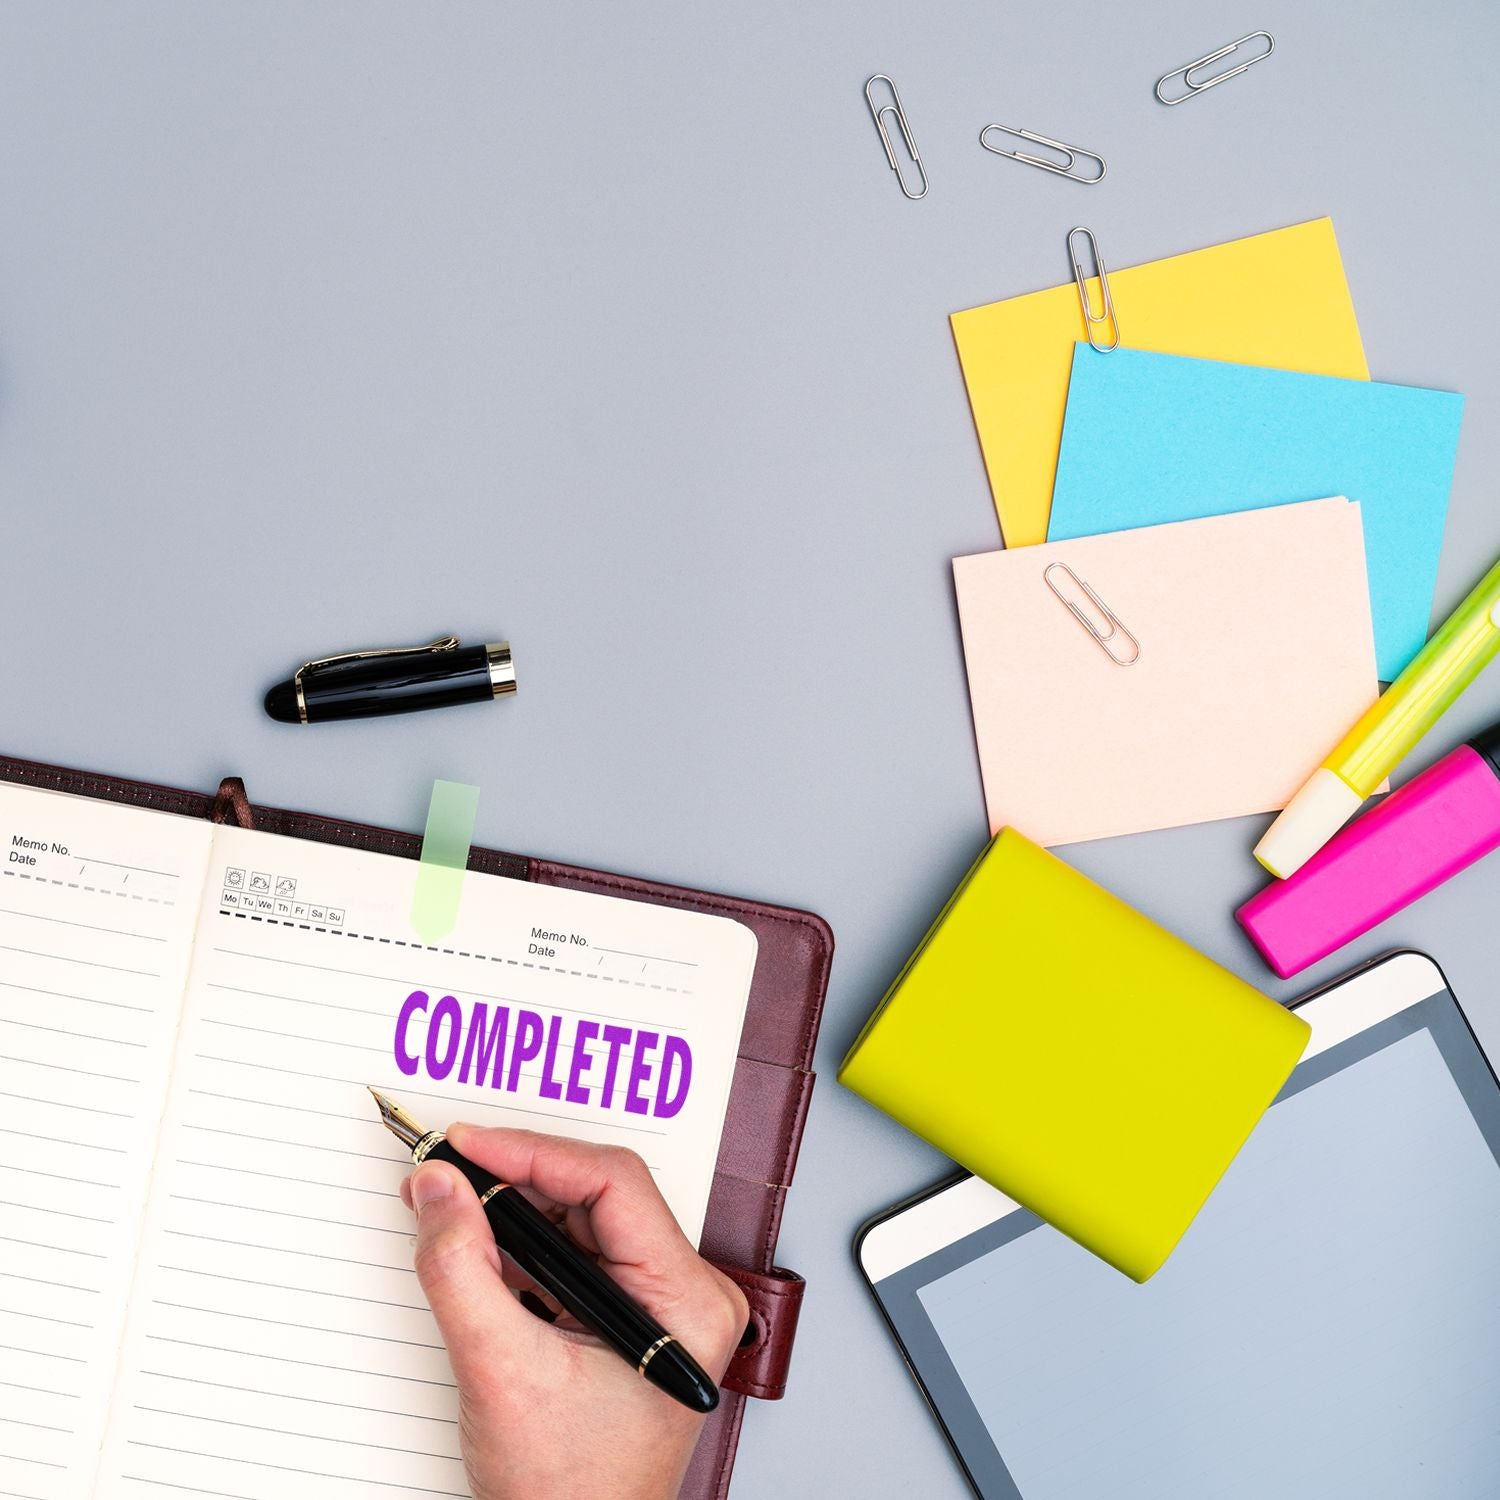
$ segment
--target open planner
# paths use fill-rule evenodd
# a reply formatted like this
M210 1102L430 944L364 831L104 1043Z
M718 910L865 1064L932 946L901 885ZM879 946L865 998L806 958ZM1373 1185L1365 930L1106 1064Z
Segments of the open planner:
M410 1161L379 1124L365 1084L387 1091L435 1127L460 1117L626 1145L641 1153L690 1238L703 1233L757 956L755 932L727 915L471 871L452 932L431 945L419 941L408 920L417 865L405 859L0 781L0 1385L0 1494L36 1500L164 1495L466 1496L452 1375L411 1266L412 1220L395 1193Z

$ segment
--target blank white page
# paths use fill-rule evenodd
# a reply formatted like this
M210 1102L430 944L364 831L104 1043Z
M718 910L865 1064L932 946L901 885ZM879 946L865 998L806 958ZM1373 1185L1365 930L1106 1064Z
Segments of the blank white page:
M459 1119L532 1128L633 1147L645 1158L686 1230L696 1241L706 1208L755 955L754 935L728 919L474 874L467 875L457 927L433 946L419 943L409 923L415 863L225 828L217 835L100 1495L212 1494L262 1500L294 1493L344 1500L381 1495L465 1495L450 1370L411 1267L413 1222L395 1194L410 1158L379 1124L365 1084L381 1087L432 1128Z
M32 1500L81 1500L90 1496L118 1355L150 1171L213 829L202 821L0 784L0 1494Z

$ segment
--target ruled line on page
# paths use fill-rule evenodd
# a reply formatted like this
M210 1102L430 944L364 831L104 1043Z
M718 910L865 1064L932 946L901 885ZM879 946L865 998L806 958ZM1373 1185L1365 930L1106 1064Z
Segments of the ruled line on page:
M700 966L695 962L661 956L604 947L600 947L591 951L613 954L620 956L627 956L653 962L659 962L695 968Z
M199 1495L214 1497L218 1500L252 1500L252 1498L235 1493L215 1490L132 1474L121 1474L121 1480L143 1483Z
M75 855L71 857L85 865L97 864L112 868L118 868L137 873L142 873L160 876L164 878L179 879L180 875L174 872L152 869L119 862Z
M226 1459L224 1455L183 1449L136 1439L126 1439L129 1445L236 1464L245 1464L313 1477L332 1479L362 1485L373 1485L384 1488L450 1497L454 1500L469 1500L468 1492L440 1490L425 1486L403 1484L355 1476L329 1473L245 1458ZM155 1483L154 1479L140 1482Z
M432 978L412 980L393 975L351 970L337 966L314 964L306 961L216 947L212 951L229 956L287 965L353 978L369 979L415 989L429 989L434 988ZM578 1009L555 1004L548 1000L545 1008L567 1014L622 1021L638 1027L666 1028L667 1023L651 1021L632 1015L623 1015L598 1009ZM492 1000L510 1005L526 1004L512 996L481 991L463 986L460 992L469 997Z
M282 1246L263 1245L258 1243L173 1229L162 1231L167 1235L233 1246L244 1249L291 1255L396 1272L407 1275L416 1275L413 1267L364 1260L358 1258L339 1256Z
M53 1216L71 1218L104 1225L114 1225L117 1220L43 1207L39 1205L20 1203L9 1200L0 1200L0 1206L47 1214Z
M389 1055L389 1048L287 1032L204 1016L204 1023L278 1038L341 1048L347 1050L358 1050L385 1056Z
M133 1409L165 1416L212 1423L276 1435L333 1443L344 1446L441 1459L453 1462L463 1462L457 1454L428 1450L417 1450L395 1445L363 1441L243 1422L197 1413L161 1408L133 1403Z
M526 1115L551 1121L584 1125L593 1130L606 1129L638 1134L664 1136L670 1133L665 1130L566 1114L556 1111L529 1110L519 1106L472 1098L461 1100L464 1108L490 1109L505 1113ZM343 1084L363 1090L368 1087L366 1082L210 1054L194 1053L196 1059L221 1063L329 1083ZM415 1089L402 1084L401 1089L403 1096L431 1099L450 1105L456 1102L451 1095ZM358 1155L366 1153L344 1153Z
M284 1104L274 1100L230 1095L198 1088L187 1088L186 1093L227 1101L281 1110L290 1110L348 1122L369 1124L383 1130L384 1128L379 1119L363 1114L358 1115L317 1109L312 1107Z
M0 1348L8 1351L79 1364L87 1364L86 1358L61 1354L45 1350L38 1350L5 1344L0 1344Z
M71 1176L29 1167L21 1167L0 1161L0 1171L6 1171L24 1175L40 1177L48 1179L110 1190L119 1190L122 1184L88 1179L81 1179Z
M100 1295L100 1289L76 1284L66 1283L35 1277L12 1271L0 1271L0 1279L18 1280L49 1287L94 1295Z
M8 1387L27 1391L33 1394L57 1397L64 1399L81 1399L80 1393L59 1391L13 1381L0 1380L0 1386Z
M7 1307L0 1307L0 1315L6 1315L25 1318L36 1321L43 1321L53 1324L78 1328L88 1331L92 1331L96 1325L92 1323L23 1311Z
M287 1040L371 1053L384 1057L392 1055L389 1045L376 1046L338 1039L289 1032L206 1016L203 1023ZM577 1042L560 1040L551 1049L554 1054L569 1055L577 1050ZM409 1029L415 1031L429 1025L431 1017L425 1014L411 1017L408 1022ZM543 1071L539 1067L534 1069L522 1068L517 1070L519 1078L540 1079Z
M147 1014L156 1014L152 1007L128 1004L123 1002L79 995L68 992L60 992L6 980L0 980L0 989L13 989L55 998L72 1000L112 1008L122 1009Z
M143 1049L147 1048L147 1043L83 1032L26 1021L22 1021L12 1017L0 1016L0 1025L8 1025L82 1040Z
M617 1016L611 1012L572 1008L547 1002L531 1002L519 997L475 990L462 986L438 986L424 980L423 986L427 992L437 994L450 989L468 998L495 1002L513 1009L537 1008L552 1012L583 1017L597 1017L604 1021L618 1020L627 1021L633 1026L661 1030L673 1030L673 1023ZM205 988L364 1016L389 1023L392 1018L391 1010L341 1005L332 1002L210 982ZM423 1012L411 1016L407 1025L414 1027L430 1025L431 1015ZM403 988L410 988L411 981L393 981ZM349 973L353 971L330 971L337 973ZM309 1040L324 1040L320 1038L302 1038ZM379 976L355 976L374 978Z
M291 1141L217 1127L185 1122L180 1128L186 1130L193 1130L283 1146L332 1154L337 1154L396 1164L409 1159L393 1155L382 1155L323 1145L313 1142Z
M81 1076L90 1077L133 1085L139 1085L140 1079L72 1067L14 1055L6 1055L1 1061L11 1064L22 1064Z
M299 1322L188 1304L153 1297L152 1304L164 1307L280 1327L295 1328L304 1333L317 1333L389 1343L441 1352L445 1347L441 1342L435 1343L306 1324Z
M563 965L486 953L476 950L458 949L368 933L335 926L327 926L269 915L221 908L217 914L223 918L345 939L399 947L412 951L473 960L584 980L695 998L697 993L659 982L567 967ZM640 971L645 974L648 960L643 960ZM662 960L697 966L686 961Z
M0 944L0 950L91 967L153 979L163 978L158 972L141 970L44 951L30 950L7 944Z
M178 1165L252 1176L297 1184L301 1186L318 1187L339 1191L354 1192L388 1199L394 1196L389 1189L360 1187L347 1183L334 1183L287 1174L279 1174L222 1163L189 1160L185 1158L178 1158Z
M177 902L167 899L119 889L99 887L79 881L60 879L7 868L0 869L0 875L25 881L94 894L101 894L120 899L125 899L172 908Z
M429 1310L424 1304L412 1304L291 1284L278 1283L253 1278L241 1277L189 1267L161 1264L158 1269L277 1290L327 1297L389 1307L426 1314Z
M218 1500L252 1500L252 1498L235 1493L216 1490L132 1474L121 1474L121 1480L143 1483L199 1495L214 1497Z
M129 930L113 928L16 909L0 908L0 914L68 926L112 936L117 936L158 943L165 943L169 941L166 937Z
M305 1005L380 1018L388 1018L388 1012L380 1009L338 1005L330 1002L286 995L208 981L205 988L247 995L258 998L280 1000Z
M0 1240L32 1247L72 1254L98 1259L108 1259L107 1255L103 1253L79 1249L75 1247L56 1245L33 1241L12 1236L0 1235Z
M405 1238L411 1238L415 1232L414 1227L410 1229L400 1229L366 1225L352 1221L344 1221L297 1213L291 1211L270 1209L242 1203L229 1203L178 1193L170 1193L169 1199L264 1215L287 1218L339 1227L347 1227L362 1231L396 1235Z
M457 1418L431 1415L399 1409L380 1408L358 1403L342 1402L279 1391L268 1390L228 1383L203 1380L193 1376L182 1375L164 1371L142 1369L140 1375L250 1394L304 1403L431 1422L457 1427Z
M0 1415L0 1423L24 1427L32 1429L60 1433L66 1435L74 1435L75 1429L49 1424L37 1423L32 1421Z
M105 1109L93 1106L87 1106L71 1102L65 1103L57 1100L43 1097L22 1095L6 1091L0 1091L0 1097L36 1104L89 1112L127 1120L137 1118L132 1113Z
M19 1136L52 1144L106 1152L114 1154L128 1154L126 1148L72 1140L54 1136L19 1130L12 1127L0 1127L0 1134Z
M145 1334L145 1338L150 1341L169 1343L210 1351L344 1373L432 1386L453 1390L458 1389L453 1382L355 1367L347 1367L242 1349L235 1346L222 1346L180 1339L157 1334Z

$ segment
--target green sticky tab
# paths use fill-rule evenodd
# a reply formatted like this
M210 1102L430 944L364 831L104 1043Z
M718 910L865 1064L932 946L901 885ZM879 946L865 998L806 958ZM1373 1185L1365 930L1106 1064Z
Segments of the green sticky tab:
M456 923L463 879L470 851L479 797L479 787L439 780L434 782L427 818L411 910L411 924L423 941L431 943L449 933Z

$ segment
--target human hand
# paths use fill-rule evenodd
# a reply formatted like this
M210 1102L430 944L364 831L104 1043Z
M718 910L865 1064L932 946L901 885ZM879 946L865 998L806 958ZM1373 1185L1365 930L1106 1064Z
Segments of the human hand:
M557 1500L601 1496L617 1500L670 1500L676 1496L704 1420L644 1380L613 1351L564 1313L550 1324L520 1304L516 1292L542 1295L529 1278L501 1256L473 1188L450 1164L428 1161L401 1184L402 1199L417 1215L416 1271L443 1335L459 1391L461 1446L475 1500ZM522 1189L693 1355L716 1382L721 1379L748 1320L748 1307L738 1287L699 1256L680 1230L641 1158L632 1152L523 1131L455 1124L445 1132L453 1148L502 1180Z

